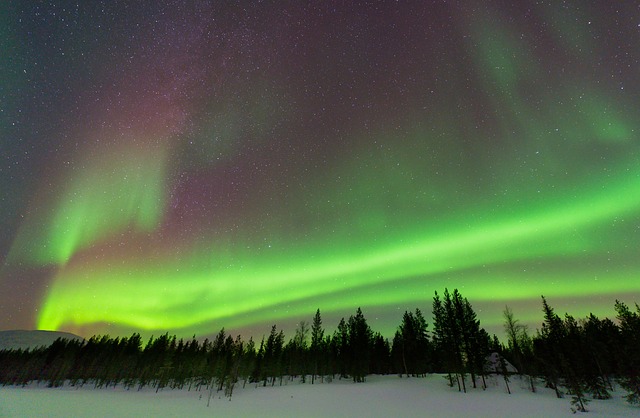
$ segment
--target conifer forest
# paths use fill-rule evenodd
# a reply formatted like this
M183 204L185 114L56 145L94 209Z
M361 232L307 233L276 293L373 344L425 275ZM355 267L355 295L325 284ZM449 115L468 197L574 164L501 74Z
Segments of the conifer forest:
M0 384L22 386L36 382L52 387L92 385L97 388L121 386L134 391L148 386L158 391L164 389L185 389L204 392L208 397L221 392L230 399L237 385L282 385L287 380L310 384L329 383L335 379L351 379L355 383L365 382L369 374L396 374L400 377L421 377L431 373L443 374L453 391L484 390L488 374L498 374L509 390L509 376L520 375L534 393L541 385L554 390L558 397L568 397L576 411L588 411L588 399L608 399L616 385L624 389L628 403L640 405L640 306L630 307L619 301L615 302L616 318L575 318L567 313L563 318L541 297L542 327L533 333L520 323L508 306L503 310L505 341L489 335L482 327L469 301L457 289L450 293L446 288L442 295L435 293L432 306L433 324L428 324L421 309L405 312L391 341L370 328L361 309L338 323L333 333L326 333L319 308L309 323L302 320L289 340L274 324L268 334L258 340L231 335L222 328L212 340L180 339L165 333L145 342L137 332L129 337L94 336L86 340L59 339L47 347L0 351Z

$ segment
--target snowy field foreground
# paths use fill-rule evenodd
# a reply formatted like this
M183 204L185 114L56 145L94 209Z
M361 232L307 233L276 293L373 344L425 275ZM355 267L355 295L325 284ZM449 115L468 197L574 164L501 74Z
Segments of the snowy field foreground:
M121 387L106 389L94 389L90 384L78 389L73 387L53 388L34 385L25 388L0 387L0 417L176 417L180 416L199 417L439 417L564 417L577 416L571 413L570 398L557 399L552 391L540 387L536 394L527 391L526 385L513 377L510 384L513 394L507 395L503 381L492 379L487 390L477 389L465 394L448 387L442 376L433 375L426 378L399 378L395 376L369 376L366 383L357 384L344 380L321 384L301 384L298 380L279 386L265 388L247 384L247 388L237 387L231 400L215 394L207 408L208 391L166 390L157 393L151 388L127 391ZM623 392L616 392L610 401L592 400L588 406L589 413L584 417L640 417L640 408L626 404L622 398Z

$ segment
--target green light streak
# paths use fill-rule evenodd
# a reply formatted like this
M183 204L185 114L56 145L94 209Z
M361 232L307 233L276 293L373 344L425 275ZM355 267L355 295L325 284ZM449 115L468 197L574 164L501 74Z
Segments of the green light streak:
M640 126L633 119L627 118L615 101L602 91L594 88L586 80L582 86L572 82L568 87L550 87L550 82L540 64L530 52L534 50L523 40L515 41L508 31L495 24L480 19L472 24L476 35L474 39L478 42L468 45L470 54L474 57L488 95L503 120L502 137L512 136L515 129L522 142L541 147L541 142L556 141L567 138L577 142L587 143L595 141L614 142L629 141ZM549 63L548 73L558 72L554 63Z
M90 246L94 243L127 231L131 228L142 232L154 230L161 219L164 203L164 191L165 173L164 162L166 158L164 150L158 148L125 153L104 151L97 153L96 157L88 160L80 171L71 174L66 182L65 190L58 196L54 207L44 216L36 216L27 220L20 230L11 250L9 259L16 263L25 261L37 265L55 264L65 265L75 253Z
M256 310L279 306L305 299L319 303L324 300L330 304L324 310L347 308L355 303L382 305L407 300L406 289L381 293L375 291L375 285L387 286L408 277L425 277L408 287L413 290L430 287L431 277L460 272L483 265L491 265L563 255L587 257L600 251L598 228L616 218L640 210L640 172L633 177L624 172L617 181L580 191L579 198L558 201L552 206L532 207L516 215L511 214L464 226L447 225L441 232L433 233L427 227L405 236L403 240L395 240L375 246L365 242L355 251L340 245L330 254L311 260L308 252L301 250L271 256L267 254L254 255L252 260L239 260L236 268L215 267L216 250L203 251L192 259L113 267L103 265L71 266L60 271L41 310L38 326L43 329L56 329L68 324L81 325L99 321L114 322L144 329L179 329L217 321L223 318L234 318L231 325L246 325ZM559 284L552 289L555 295L587 294L596 288L586 285L576 291L574 283L559 280ZM487 286L484 279L481 285L487 291L469 290L465 293L480 299L501 295L500 286ZM539 284L509 290L517 299L539 291ZM272 313L261 319L275 319L283 313ZM632 290L638 287L630 283L627 287Z

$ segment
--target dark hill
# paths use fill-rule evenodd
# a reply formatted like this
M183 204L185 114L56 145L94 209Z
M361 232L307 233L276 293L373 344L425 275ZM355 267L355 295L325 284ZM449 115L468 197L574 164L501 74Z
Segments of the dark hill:
M30 330L10 330L6 331L0 331L0 350L36 348L42 346L50 346L57 338L78 339L82 340L83 338L71 333L54 331Z

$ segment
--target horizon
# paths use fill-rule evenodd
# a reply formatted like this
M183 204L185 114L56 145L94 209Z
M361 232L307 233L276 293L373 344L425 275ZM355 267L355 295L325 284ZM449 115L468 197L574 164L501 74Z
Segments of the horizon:
M4 329L0 332L21 331L29 332L35 331L69 333L87 340L93 337L109 336L111 338L127 338L134 334L139 334L144 341L166 334L179 340L188 340L193 337L200 342L206 339L212 340L222 329L227 334L235 337L239 336L246 340L252 339L257 342L268 335L272 326L275 325L279 331L283 331L286 341L292 338L301 321L305 321L308 326L312 323L313 314L309 317L298 320L290 318L282 324L277 323L261 324L239 329L231 329L224 326L217 329L199 334L189 334L173 333L167 330L132 330L113 334L107 333L81 334L64 330L22 329ZM367 316L367 312L363 310L364 315L373 332L381 334L383 338L391 342L401 322L404 311L398 314L398 322L395 328L379 329L373 324L381 322L376 318L371 319ZM507 339L504 328L504 323L488 327L483 326L482 311L476 311L481 328L485 329L491 337L496 336L504 344ZM330 323L321 312L325 336L333 335L341 318L346 320L355 313L357 308L347 315L330 316L329 320L336 319ZM518 318L514 311L514 319L522 326L526 327L527 334L531 337L535 337L538 333L544 320L541 299L540 304L541 308L539 321L540 327L534 327ZM592 312L582 315L567 311L563 311L550 303L550 305L562 319L567 315L574 317L579 323L588 317ZM432 338L433 325L432 310L426 311L418 307L427 320L427 332ZM601 320L607 318L617 324L619 321L615 314L614 305L616 301L612 301L612 315L596 316ZM632 309L638 302L631 302L621 301ZM416 308L406 310L415 312Z

